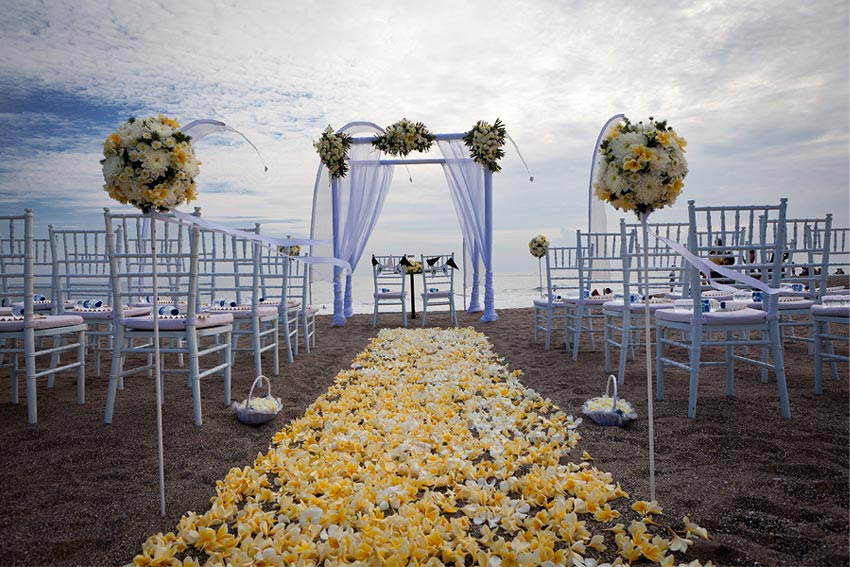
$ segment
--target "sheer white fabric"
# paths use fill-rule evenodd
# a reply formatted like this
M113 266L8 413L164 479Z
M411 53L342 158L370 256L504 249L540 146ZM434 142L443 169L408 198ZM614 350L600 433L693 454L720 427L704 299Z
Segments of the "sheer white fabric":
M456 213L463 233L466 250L464 267L472 269L472 287L468 309L469 313L480 311L479 300L479 268L486 260L487 255L483 253L485 238L484 176L482 167L469 158L468 150L462 140L439 140L437 143L446 161L443 167Z

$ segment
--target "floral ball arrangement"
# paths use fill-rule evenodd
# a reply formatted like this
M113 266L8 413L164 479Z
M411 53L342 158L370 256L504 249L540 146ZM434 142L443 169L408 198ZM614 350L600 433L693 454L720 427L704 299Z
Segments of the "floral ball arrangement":
M673 204L681 192L684 179L688 172L687 162L684 155L686 143L665 121L657 122L651 116L648 123L640 122L633 124L626 118L609 129L599 147L600 167L594 187L596 196L620 210L634 211L642 218L655 210Z
M412 151L424 152L430 149L434 141L435 137L422 122L414 123L405 118L387 127L385 133L374 138L372 145L377 149L393 156L406 156Z
M101 162L104 179L104 189L110 197L124 204L131 204L146 213L154 210L166 213L184 202L189 203L198 196L194 179L198 175L201 162L196 159L190 137L181 132L177 121L161 114L140 120L132 117L108 137L103 144L104 158Z
M486 168L491 172L496 173L502 171L497 161L505 156L503 148L507 133L504 125L498 117L492 126L484 121L478 121L470 131L466 132L462 142L469 148L470 154L474 161Z
M537 258L541 258L545 256L550 244L548 240L544 235L540 234L531 239L528 245L531 255Z
M333 128L329 125L323 132L319 139L313 142L322 163L327 167L330 176L334 179L344 178L349 169L347 162L347 155L352 142L352 137L347 134L334 132Z
M299 256L301 251L301 247L299 245L289 246L288 256ZM287 252L287 247L283 246L278 246L279 253L284 254Z

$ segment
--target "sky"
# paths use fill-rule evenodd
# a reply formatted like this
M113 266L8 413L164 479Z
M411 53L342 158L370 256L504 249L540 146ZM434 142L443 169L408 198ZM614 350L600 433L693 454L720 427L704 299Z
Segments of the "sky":
M266 173L253 150L237 136L220 134L198 141L195 150L203 164L197 181L203 217L237 227L263 222L265 234L308 236L318 157L312 145L324 128L364 119L385 127L404 117L423 122L434 133L464 132L480 120L502 119L532 171L533 184L511 145L494 180L494 260L496 273L537 272L537 261L528 254L527 242L538 233L564 245L587 223L589 165L599 128L614 114L623 113L634 121L653 117L667 120L687 142L689 170L683 194L673 207L654 213L653 221L686 221L688 199L704 204L764 204L789 198L788 217L820 217L833 212L835 227L850 225L850 24L847 0L627 2L611 1L443 1L414 2L340 1L62 1L0 1L0 214L17 214L26 206L34 209L38 232L51 223L65 228L102 226L102 207L123 208L102 190L102 141L128 117L163 113L185 124L200 117L222 120L251 138L270 167ZM441 168L431 165L397 169L383 212L364 254L459 252L462 237ZM624 214L608 208L611 227Z

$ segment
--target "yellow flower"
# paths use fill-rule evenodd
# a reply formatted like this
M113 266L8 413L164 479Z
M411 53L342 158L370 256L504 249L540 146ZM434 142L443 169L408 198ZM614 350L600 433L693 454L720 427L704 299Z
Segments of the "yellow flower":
M632 504L631 509L637 512L643 516L651 514L662 514L662 510L657 501L653 501L649 502L640 500L642 501L637 501Z
M686 533L689 535L695 535L705 540L710 540L707 530L694 523L689 520L688 516L684 516L683 520L685 527Z
M623 169L627 171L636 172L640 171L643 167L639 160L634 158L627 158L623 164Z

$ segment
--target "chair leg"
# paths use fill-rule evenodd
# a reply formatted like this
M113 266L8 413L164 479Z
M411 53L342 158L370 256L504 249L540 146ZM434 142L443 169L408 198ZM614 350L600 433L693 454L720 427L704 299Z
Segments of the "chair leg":
M374 303L373 323L373 327L377 327L378 321L378 300L376 299Z
M9 354L10 370L10 385L11 389L10 396L10 400L12 404L19 404L19 394L18 390L19 388L17 370L18 359L17 354Z
M549 350L552 330L552 325L553 309L547 309L546 316L546 320L545 341L544 350Z
M232 367L231 365L227 365L224 369L224 374L223 378L224 386L224 405L228 407L231 403L231 389ZM225 344L228 345L224 351L220 363L224 363L230 359L230 353L229 351L231 342L230 341L231 337L229 332L226 335L226 340Z
M656 323L656 400L663 400L664 396L664 365L663 358L665 355L665 346L662 342L661 338L666 338L667 334L667 329L661 325L657 320Z
M583 305L579 304L576 308L575 327L574 332L573 347L572 360L577 360L577 354L578 352L582 321L584 309Z
M202 425L202 414L200 384L199 373L200 375L198 352L198 338L195 332L191 332L187 338L187 342L189 353L189 375L191 383L193 406L194 422L196 426ZM227 337L229 346L231 337ZM226 346L225 350L229 350ZM230 360L230 355L227 359Z
M291 342L290 324L289 321L288 316L284 316L281 320L283 324L284 328L284 336L286 344L287 354L288 361L290 364L294 362L293 348Z
M84 330L78 332L77 337L78 346L77 347L77 360L79 363L77 370L77 392L78 404L85 404L85 381L86 375L85 362L86 340L86 331Z
M280 375L280 367L279 344L279 321L272 321L272 343L275 347L272 349L273 363L273 369L275 377Z
M28 419L30 424L37 424L37 391L35 375L36 369L35 365L34 344L32 342L30 348L26 349L25 359L26 371L26 389L28 413Z
M769 359L769 351L770 347L768 345L764 345L761 350L762 352L762 362L768 363ZM769 378L768 375L768 369L765 365L761 369L761 383L767 383ZM760 334L760 339L764 342L765 338L763 330Z
M726 372L726 396L730 397L734 395L734 347L730 345L725 346L726 366L725 364ZM733 331L725 331L725 339L730 342L733 338Z
M787 391L786 378L784 364L784 355L781 335L777 321L770 321L768 325L768 330L773 351L774 363L774 370L776 375L777 387L780 400L781 410L783 418L787 419L791 418L790 408Z
M613 339L613 331L612 333L614 316L610 315L607 313L603 312L603 326L604 356L604 374L610 374L610 357Z
M122 361L123 356L122 352L122 345L125 343L123 326L119 325L114 331L111 367L104 420L104 423L109 424L112 422L114 405L121 374L123 368ZM147 359L150 365L150 355Z
M426 324L427 316L427 298L423 298L422 315L422 324L423 328Z
M533 309L533 340L536 345L538 342L538 337L539 315L539 311L536 306Z
M625 312L623 318L623 326L621 330L621 340L618 370L618 382L620 385L624 384L626 362L630 347L630 330L631 320L629 312Z
M692 330L692 339L689 356L690 368L689 400L688 405L688 417L692 419L696 417L696 410L698 393L699 375L700 368L701 346L702 333L697 330Z
M815 382L815 393L820 396L823 392L822 381L823 383L823 363L821 337L822 323L818 321L813 321L814 329L813 338L814 336L814 360Z
M259 334L260 330L260 325L259 318L255 317L251 321L252 330L252 334L251 338L254 357L255 377L263 374L261 347L261 342Z
M834 348L832 339L826 339L824 345L825 351L829 356L828 360L831 371L831 377L833 381L838 381L838 375L837 371L838 361L834 357ZM830 324L827 322L823 322L824 334L829 335L830 333Z
M405 300L406 299L402 298L401 305L402 313L403 325L406 329L408 322L407 313Z

